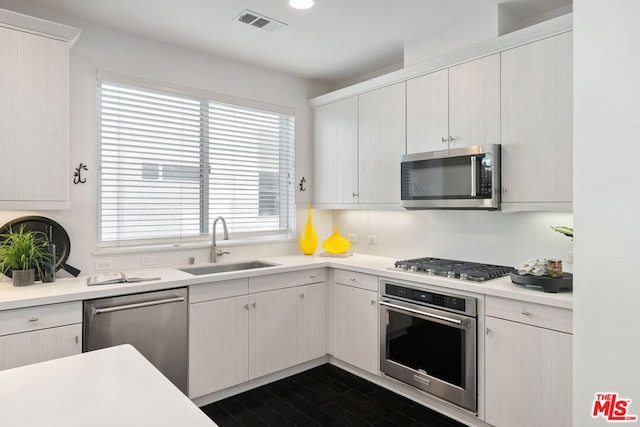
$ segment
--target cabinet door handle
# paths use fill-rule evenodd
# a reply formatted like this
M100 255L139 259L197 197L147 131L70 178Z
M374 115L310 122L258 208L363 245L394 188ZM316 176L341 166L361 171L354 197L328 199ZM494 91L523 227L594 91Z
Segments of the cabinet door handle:
M491 333L491 329L487 327L486 330L486 335L489 335Z
M449 135L449 139L448 137L449 142L452 142L456 139L454 138L450 136Z
M348 280L353 283L357 281L356 280L355 278L349 278Z
M441 140L442 138L442 143L444 144L448 142L449 138L447 137L442 137Z
M522 311L522 315L529 316L531 315L531 313L527 311Z
M359 196L359 194L354 192L352 194L353 199L354 198L355 198Z
M309 276L311 277L309 278L313 279L317 278L317 275L313 274Z
M377 302L375 299L371 299L371 305L375 305Z
M249 304L245 304L243 307L244 309L249 310Z
M254 309L256 308L256 303L254 302L251 304Z
M304 293L302 293L301 295L300 293L300 298L303 299L304 299Z
M79 338L77 334L74 338L74 340L76 344L79 343Z
M28 322L33 323L38 322L39 320L39 318L35 317L28 319Z

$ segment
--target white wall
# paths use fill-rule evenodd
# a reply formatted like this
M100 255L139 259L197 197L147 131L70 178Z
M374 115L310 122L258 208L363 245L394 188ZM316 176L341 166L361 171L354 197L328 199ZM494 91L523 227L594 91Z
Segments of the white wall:
M640 261L640 206L637 187L640 176L640 78L640 3L636 0L574 0L574 199L576 238L574 271L577 285L574 291L574 427L607 425L603 418L592 419L591 412L595 392L618 392L621 398L631 399L630 413L640 416L640 283L638 272Z
M358 242L351 247L354 252L386 256L399 259L426 256L456 259L515 266L519 265L530 259L543 258L563 258L566 271L571 271L571 266L567 261L567 251L573 250L573 242L567 237L551 230L550 226L573 225L571 213L508 213L481 211L334 211L334 222L339 226L340 234L345 236L349 233L358 233ZM377 235L378 244L374 246L367 244L369 234Z
M28 214L38 214L54 219L69 232L71 240L71 253L68 263L87 273L93 272L96 244L97 159L95 94L96 88L96 69L222 94L294 108L296 117L296 181L304 176L309 180L312 171L311 150L312 126L312 113L307 100L328 91L328 87L323 84L188 50L78 21L71 17L51 15L41 10L10 0L0 0L0 7L81 28L82 34L70 54L70 164L73 170L81 162L88 165L89 171L83 174L87 179L87 184L70 186L71 209L66 211L30 212L0 212L0 223ZM294 253L298 252L297 241L287 243L235 246L229 249L232 253L221 260L244 259L261 256ZM200 249L144 252L157 257L158 265L186 264L189 256L195 256L198 262L207 262L209 254L207 247ZM115 269L140 268L142 253L100 255L101 259L112 260ZM328 235L331 230L331 213L317 211L314 216L321 235ZM297 202L302 209L299 213L298 230L304 226L306 206L312 195L308 192L297 193Z

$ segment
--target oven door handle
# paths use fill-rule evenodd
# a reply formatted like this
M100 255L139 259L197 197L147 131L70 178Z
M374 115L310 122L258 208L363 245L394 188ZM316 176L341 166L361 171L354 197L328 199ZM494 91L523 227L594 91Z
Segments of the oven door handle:
M453 319L449 317L439 315L425 312L417 310L394 304L384 301L380 301L379 304L385 306L399 310L408 312L422 316L428 317L451 323L464 327L466 327L468 323L463 320Z

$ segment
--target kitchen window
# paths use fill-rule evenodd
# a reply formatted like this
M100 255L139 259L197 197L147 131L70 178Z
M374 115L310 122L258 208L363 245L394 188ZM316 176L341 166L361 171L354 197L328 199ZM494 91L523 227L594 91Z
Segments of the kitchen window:
M280 239L293 237L295 230L294 172L295 118L291 109L230 98L219 99L215 96L175 88L165 89L117 78L103 79L99 76L97 86L99 165L98 238L100 246L116 246L161 243L172 243L209 238L213 219L222 215L226 220L232 239Z

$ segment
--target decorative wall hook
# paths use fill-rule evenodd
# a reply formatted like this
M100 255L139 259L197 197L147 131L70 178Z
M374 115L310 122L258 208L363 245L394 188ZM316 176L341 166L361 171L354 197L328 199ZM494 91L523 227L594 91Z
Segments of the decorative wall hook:
M74 184L77 184L82 183L82 184L86 183L86 178L84 179L82 178L81 173L83 170L86 171L88 170L87 166L82 163L80 163L78 167L75 169L74 176L74 181L73 179Z
M299 184L299 191L302 192L306 191L306 187L304 185L306 182L306 180L304 176L303 176L300 181Z

